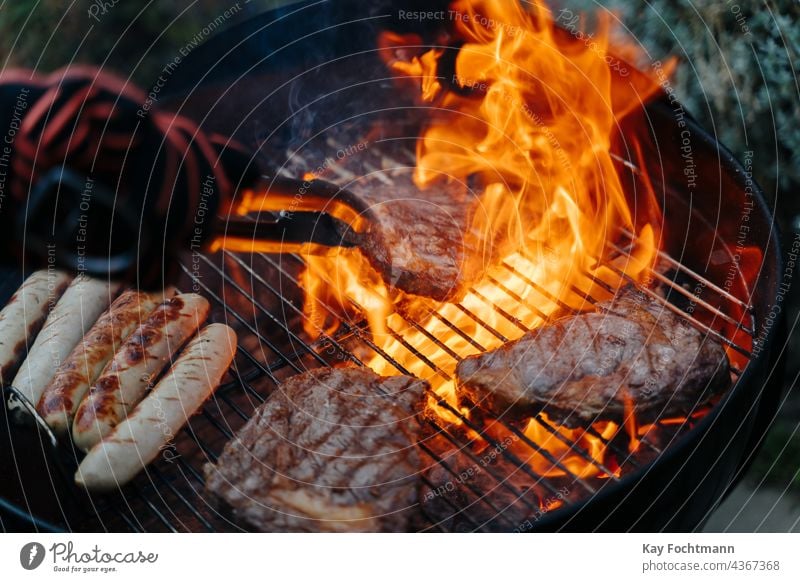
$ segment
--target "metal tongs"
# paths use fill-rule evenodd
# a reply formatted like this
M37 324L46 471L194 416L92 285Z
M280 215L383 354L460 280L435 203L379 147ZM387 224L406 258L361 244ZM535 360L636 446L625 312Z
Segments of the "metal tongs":
M374 222L373 214L363 200L346 189L326 181L310 177L306 180L261 176L240 189L231 200L220 200L218 216L212 221L211 235L198 242L204 250L217 251L314 254L323 255L331 253L335 248L356 246ZM56 221L53 215L58 199L80 200L87 182L86 177L66 167L58 167L49 172L35 184L26 207L22 209L17 226L19 235L29 250L36 251L47 248L58 248L60 264L95 276L112 277L123 275L135 265L142 248L149 248L152 240L157 234L141 228L142 219L137 209L118 204L114 191L100 183L95 184L92 193L92 207L105 210L107 216L115 215L114 231L125 244L99 256L72 246L80 232L82 205L72 204L65 215Z
M373 213L365 202L348 190L321 179L312 178L308 180L263 176L254 186L241 190L219 219L210 248L213 251L223 249L236 252L327 254L332 248L357 246L360 236L368 232L374 221Z

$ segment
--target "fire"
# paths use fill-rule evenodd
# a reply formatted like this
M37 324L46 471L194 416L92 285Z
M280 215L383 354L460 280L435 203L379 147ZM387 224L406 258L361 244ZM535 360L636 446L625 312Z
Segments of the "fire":
M660 224L636 224L612 160L611 143L619 119L657 91L657 83L637 71L634 79L621 76L614 62L607 26L589 39L558 28L548 8L538 1L526 7L514 1L458 0L453 5L456 35L463 43L455 62L454 78L440 79L438 70L446 49L436 49L404 59L390 56L408 52L390 48L418 44L418 40L386 33L379 43L400 83L413 81L432 111L447 111L447 123L438 122L435 112L418 141L415 183L421 191L436 187L443 175L459 181L478 180L482 194L472 210L470 229L464 234L487 268L458 303L436 303L388 288L357 250L345 249L328 256L308 256L302 284L306 294L307 333L314 335L334 330L321 305L334 305L343 314L368 319L370 336L379 353L366 358L365 364L384 376L399 373L395 361L407 372L429 381L440 400L457 409L454 381L455 366L461 358L498 347L557 316L563 308L588 309L585 294L600 300L609 297L606 285L615 288L623 284L619 272L642 281L655 260ZM597 474L601 471L532 419L523 433L581 478ZM638 245L611 269L597 264L622 227L638 234ZM559 435L579 444L599 463L607 461L604 441L585 431L558 427ZM538 453L528 460L538 473L553 477L564 472ZM458 417L432 401L430 408L444 422L458 423ZM592 427L606 440L621 428L609 421ZM531 455L531 448L520 446L517 452ZM636 431L636 422L630 419L630 430Z

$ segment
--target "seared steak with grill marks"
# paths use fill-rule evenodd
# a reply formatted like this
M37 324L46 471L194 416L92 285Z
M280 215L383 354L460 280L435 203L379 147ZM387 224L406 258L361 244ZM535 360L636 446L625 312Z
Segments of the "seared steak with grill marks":
M460 298L472 282L482 274L481 256L474 243L469 243L464 233L469 229L469 213L474 199L463 184L444 180L423 191L418 190L411 179L411 170L393 177L394 183L390 188L370 176L356 181L350 186L369 208L373 224L367 233L360 235L350 232L344 234L344 238L356 244L373 267L379 272L386 283L407 293L431 298L438 301L454 301Z
M216 465L205 465L206 489L220 502L221 508L243 527L257 531L340 532L404 531L418 511L418 474L422 469L416 443L419 425L416 419L425 386L423 381L407 377L381 377L366 369L319 369L295 376L283 383L225 448Z
M496 414L510 413L514 416L528 416L544 411L553 420L567 426L583 426L598 420L624 420L626 400L635 407L636 418L644 424L660 418L686 414L728 386L730 382L728 357L717 340L699 332L684 319L642 293L627 287L614 299L598 305L598 311L567 317L532 332L496 350L467 358L458 364L457 373L459 395Z

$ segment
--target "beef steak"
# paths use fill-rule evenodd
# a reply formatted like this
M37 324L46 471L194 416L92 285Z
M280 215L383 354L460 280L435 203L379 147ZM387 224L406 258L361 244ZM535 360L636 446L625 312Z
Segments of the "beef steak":
M382 377L366 369L326 369L310 371L293 377L280 386L225 448L217 463L205 465L207 491L220 507L244 528L257 531L338 532L405 531L418 511L418 475L422 468L416 444L419 425L416 419L426 383L406 376Z
M529 333L495 350L467 358L456 367L459 395L496 414L509 413L513 416L529 416L544 411L553 420L567 426L582 426L598 420L624 420L626 400L635 407L636 417L643 424L662 418L687 414L730 384L729 362L725 351L717 340L698 331L685 320L643 293L628 286L612 300L598 304L598 311L566 317Z
M456 301L483 272L482 257L475 243L466 236L469 226L469 215L474 194L468 193L465 185L452 181L442 180L425 190L418 190L411 178L411 170L393 172L393 186L381 183L372 176L357 179L349 186L362 204L368 206L371 224L367 233L359 234L347 230L342 238L356 245L387 284L410 294L427 297L439 301Z

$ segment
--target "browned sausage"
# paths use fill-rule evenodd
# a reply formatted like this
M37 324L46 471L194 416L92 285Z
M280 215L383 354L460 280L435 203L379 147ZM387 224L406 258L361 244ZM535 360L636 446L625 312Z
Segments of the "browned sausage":
M68 433L79 405L108 362L120 347L123 341L146 319L159 303L159 296L132 290L122 294L99 319L73 350L65 362L61 365L39 401L37 409L53 431L60 435Z
M111 431L144 396L148 387L162 372L172 357L195 332L209 314L209 302L198 294L181 294L161 304L135 332L130 336L108 364L77 411L73 424L73 440L78 447L87 451Z
M236 335L232 329L222 324L212 324L205 328L187 347L170 370L133 412L96 446L89 453L82 462L76 475L76 484L91 490L109 490L127 483L145 466L150 463L218 386L223 375L230 365L236 349Z

